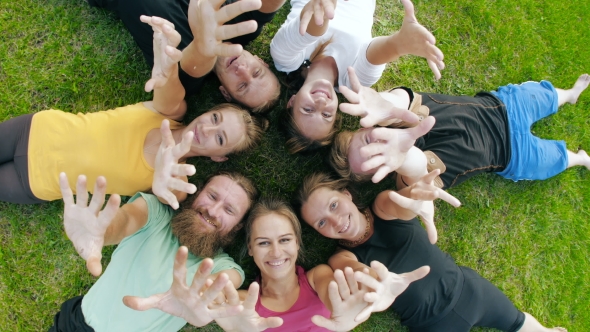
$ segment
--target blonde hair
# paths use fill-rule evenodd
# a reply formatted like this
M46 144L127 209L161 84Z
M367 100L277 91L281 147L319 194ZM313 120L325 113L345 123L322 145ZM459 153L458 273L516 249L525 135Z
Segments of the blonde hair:
M297 262L304 262L303 252L302 231L300 222L292 208L286 203L278 199L272 197L263 199L256 203L252 209L246 221L245 226L246 245L243 249L242 253L244 257L245 255L251 239L253 225L256 220L262 217L273 213L285 217L291 224L293 228L294 234L299 245Z
M260 142L264 133L269 128L269 121L264 117L252 115L240 106L229 103L222 103L210 109L209 112L227 110L236 112L242 116L245 128L245 134L233 149L231 153L237 153L252 149L257 146Z
M258 114L262 114L267 112L274 106L275 106L279 99L281 92L281 85L277 78L276 83L276 88L274 92L270 97L270 98L261 104L253 108L252 107L252 112Z
M350 131L343 131L336 135L329 156L329 163L335 171L338 174L342 177L355 182L368 182L373 176L369 174L355 174L352 170L348 159L348 155L352 139L355 133Z

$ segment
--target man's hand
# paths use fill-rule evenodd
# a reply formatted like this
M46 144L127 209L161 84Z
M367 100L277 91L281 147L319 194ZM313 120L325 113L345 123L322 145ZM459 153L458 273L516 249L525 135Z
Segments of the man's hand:
M318 326L334 331L348 331L352 329L369 318L373 306L368 303L364 299L368 291L367 287L363 285L359 286L355 279L353 269L346 266L344 273L340 270L334 271L334 277L335 281L331 281L328 288L330 301L332 305L332 313L330 319L318 315L312 316L312 322Z
M177 198L171 190L176 190L191 194L197 191L196 186L178 178L193 175L196 171L194 165L178 164L178 160L188 153L190 149L194 133L190 131L184 134L181 143L176 145L170 129L169 120L163 120L160 129L162 140L155 159L155 169L152 187L153 193L164 200L174 209L178 209L179 205Z
M255 306L258 299L259 289L258 283L254 282L250 284L248 291L248 295L242 303L243 311L233 316L214 319L217 323L225 331L230 332L240 332L263 331L269 328L275 328L281 326L283 322L282 318L276 317L261 318L255 310ZM238 293L234 287L228 283L224 289L225 297L227 300L227 305L234 306L240 305L240 299ZM222 307L226 305L226 303L222 303L221 305L215 305L216 308Z
M242 306L228 306L212 309L207 306L214 301L217 295L224 287L227 283L231 283L228 277L225 273L221 273L213 283L203 293L201 290L206 284L211 272L213 268L213 261L209 258L204 259L201 263L195 275L192 283L190 287L186 285L186 263L188 255L188 249L182 245L177 252L174 263L173 280L171 287L167 292L153 295L147 298L143 298L132 296L126 296L122 299L125 305L135 310L143 311L155 308L172 315L177 316L185 320L192 325L199 327L206 325L214 319L234 315L238 313L242 310Z
M340 91L347 99L350 103L340 103L340 111L348 114L361 117L360 123L364 128L369 128L384 122L385 120L398 119L411 123L416 123L420 120L417 115L406 109L396 107L390 102L381 97L379 93L372 89L361 85L353 67L347 67L352 90L345 86L339 86Z
M444 56L441 50L435 46L436 40L432 33L423 26L419 24L415 16L414 10L414 6L410 0L401 0L405 10L404 19L400 31L396 33L396 47L400 56L410 54L426 58L428 65L435 75L437 81L441 76L440 72L445 66L443 60Z
M372 312L378 312L386 310L395 300L400 294L404 292L411 283L424 277L430 272L430 266L423 266L411 272L400 274L399 275L388 271L387 267L377 261L371 261L371 267L378 275L378 280L372 277L369 273L365 273L358 271L354 274L355 280L364 285L374 290L374 291L366 294L364 298L367 302L372 302Z
M306 33L309 23L313 16L315 25L321 28L324 24L325 19L330 20L334 18L335 10L337 4L337 0L310 0L303 8L300 14L300 25L299 32L302 36Z
M120 196L115 194L111 196L105 208L101 211L103 205L105 200L106 184L106 179L102 176L97 178L92 199L88 206L88 194L86 184L86 178L83 174L78 177L76 188L77 194L77 202L74 202L73 194L68 182L66 174L62 172L59 176L60 187L64 203L64 228L67 235L78 253L86 262L87 268L92 275L97 276L101 275L102 269L101 261L102 255L101 253L104 242L104 236L108 227L118 211L120 202Z
M398 169L404 162L409 151L414 145L416 139L425 134L433 127L435 122L434 117L430 116L425 119L416 127L405 129L381 128L373 129L369 135L371 143L365 146L360 149L360 155L364 158L370 158L361 164L361 170L366 171L377 168L378 169L372 178L373 183L377 183L390 173Z
M261 0L244 0L238 1L223 7L224 0L191 0L189 4L188 13L188 19L190 27L194 37L193 42L198 50L204 57L229 56L237 56L241 54L243 46L235 44L223 44L221 41L254 32L257 28L257 23L253 20L231 25L223 25L227 22L241 14L250 11L259 9L261 6Z
M162 18L153 16L153 17L143 15L139 17L142 22L151 25L154 32L153 37L154 65L152 71L152 77L145 85L145 91L148 92L165 85L173 70L177 70L178 63L182 57L182 52L176 48L179 44L181 40L181 36L174 28L174 24Z
M461 204L459 200L442 189L438 188L434 185L434 180L440 173L440 169L436 169L425 175L417 182L401 190L397 193L393 191L389 192L389 199L401 207L409 210L420 216L425 225L430 242L433 244L437 242L437 231L434 222L434 207L433 200L439 198L445 201L455 207L459 207Z

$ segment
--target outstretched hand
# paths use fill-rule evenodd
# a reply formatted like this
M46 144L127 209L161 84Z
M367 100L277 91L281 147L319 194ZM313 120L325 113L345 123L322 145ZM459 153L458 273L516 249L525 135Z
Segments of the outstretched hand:
M372 303L372 312L379 312L387 309L395 300L400 294L404 292L411 283L424 277L430 272L430 266L423 266L411 272L400 274L399 275L388 271L387 267L378 261L371 261L371 268L378 274L378 280L372 277L369 273L357 271L354 275L356 281L375 291L367 293L364 297L365 300Z
M155 308L172 315L177 316L185 320L192 325L199 327L203 326L209 323L214 319L234 315L242 310L242 306L227 306L211 309L208 307L229 281L228 277L225 273L221 273L213 283L203 292L200 291L207 284L207 280L210 275L214 265L213 260L207 258L202 261L195 275L191 285L187 287L186 280L186 263L188 255L188 249L183 246L178 249L174 262L173 281L171 287L167 292L153 295L147 298L143 298L132 296L126 296L122 299L125 305L135 310L143 311Z
M323 26L325 18L326 19L330 20L334 18L335 10L337 2L336 0L310 0L303 8L300 14L300 23L299 32L302 36L306 33L309 23L313 16L315 25L319 26Z
M318 326L334 331L347 331L351 330L358 325L368 319L372 310L372 306L364 300L368 290L367 286L359 285L355 279L353 269L346 266L344 273L340 270L334 270L334 281L330 282L328 290L330 300L332 307L332 311L330 319L318 315L312 316L312 322Z
M107 229L118 211L120 202L120 196L115 194L111 196L105 208L101 211L103 205L105 200L106 184L106 179L102 176L97 178L92 199L88 206L88 197L86 177L84 175L80 175L77 180L76 190L77 194L77 202L74 202L73 194L68 182L66 174L62 172L59 176L60 187L64 203L64 228L67 235L78 253L86 262L87 268L92 275L97 276L101 275L102 269L101 260L102 256L101 252L104 244L104 236Z
M443 60L444 56L441 50L435 46L436 40L432 33L423 26L419 24L415 16L414 7L413 3L409 0L401 0L404 7L404 18L401 29L397 34L396 44L400 56L410 54L426 58L428 65L433 72L437 81L441 76L440 72L445 66Z
M254 32L257 28L257 22L252 20L231 25L223 25L227 22L241 14L250 11L259 9L262 4L260 0L241 0L222 7L224 0L191 0L188 9L188 19L190 27L194 37L193 43L196 43L196 48L204 57L226 56L230 57L240 55L243 49L241 45L236 44L222 43L224 41L239 36Z
M181 40L181 36L174 28L174 24L160 17L142 15L139 19L143 22L150 25L154 31L153 38L154 65L152 71L152 77L145 85L145 91L149 92L156 88L164 86L171 75L173 70L177 70L177 64L182 57L182 52L176 48L179 44Z
M386 100L377 92L371 88L362 86L355 71L352 67L348 67L349 78L352 89L350 89L344 85L339 87L341 93L345 96L349 103L340 103L340 110L350 115L361 117L360 123L364 128L369 128L382 123L387 120L398 119L410 123L417 123L419 120L418 116L407 109L395 107L392 103Z
M360 149L360 155L367 160L361 164L361 170L366 171L377 169L372 178L373 183L378 183L390 173L398 169L404 162L409 151L414 145L416 139L424 135L433 127L435 122L434 117L430 116L421 122L418 126L406 129L380 128L376 128L371 131L369 135L369 139L371 143L365 146Z
M179 205L177 198L171 190L175 190L191 194L197 191L196 186L185 181L179 178L189 176L195 174L196 170L193 165L185 164L178 164L178 160L189 152L194 133L191 130L184 134L181 143L176 145L170 129L169 121L165 119L162 122L160 129L162 140L155 159L155 169L152 187L153 193L164 200L174 209L178 209Z
M226 332L240 332L263 331L269 328L273 328L280 327L283 323L282 318L276 317L261 318L254 308L258 299L259 289L259 284L255 282L250 284L248 291L248 295L242 303L243 309L242 311L232 316L215 319L216 323ZM228 305L233 306L238 306L240 303L239 295L237 291L232 285L228 283L224 290L226 300ZM222 307L227 304L223 303L220 305L215 305L215 307Z
M409 210L420 216L425 225L429 240L433 244L437 242L437 231L434 222L434 206L433 201L438 198L443 200L455 207L459 207L461 204L459 200L445 191L439 188L434 185L434 180L440 173L440 169L436 169L425 175L417 182L397 192L393 191L389 192L389 199L401 207Z

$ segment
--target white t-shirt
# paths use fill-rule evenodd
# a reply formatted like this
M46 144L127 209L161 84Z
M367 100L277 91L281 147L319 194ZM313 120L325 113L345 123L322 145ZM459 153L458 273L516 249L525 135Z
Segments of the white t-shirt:
M366 58L366 51L373 38L371 34L374 13L376 4L375 0L338 0L335 13L334 19L329 22L329 27L325 34L318 37L312 36L307 33L303 36L299 35L300 13L308 0L291 0L291 10L286 20L272 40L270 47L275 66L280 71L289 73L298 69L304 60L308 60L317 46L332 39L331 43L324 49L324 54L335 59L339 73L338 85L344 85L351 88L347 68L351 65L355 70L362 86L370 86L377 82L386 65L371 65Z

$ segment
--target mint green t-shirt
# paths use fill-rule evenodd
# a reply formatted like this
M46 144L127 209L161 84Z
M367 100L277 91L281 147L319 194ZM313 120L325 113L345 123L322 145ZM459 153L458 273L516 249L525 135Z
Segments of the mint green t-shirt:
M122 301L125 295L145 297L158 293L166 292L172 284L174 259L180 245L178 240L173 234L169 223L173 215L173 210L168 206L163 204L153 195L139 193L132 197L129 203L141 197L148 203L148 219L146 225L132 235L122 240L112 255L110 263L102 275L83 298L82 309L86 323L98 332L105 331L113 332L118 331L177 331L185 325L186 321L158 310L136 311L125 306ZM230 269L237 270L244 281L244 272L226 253L220 253L214 259L215 265L212 273ZM189 253L187 263L187 284L190 285L202 259Z

